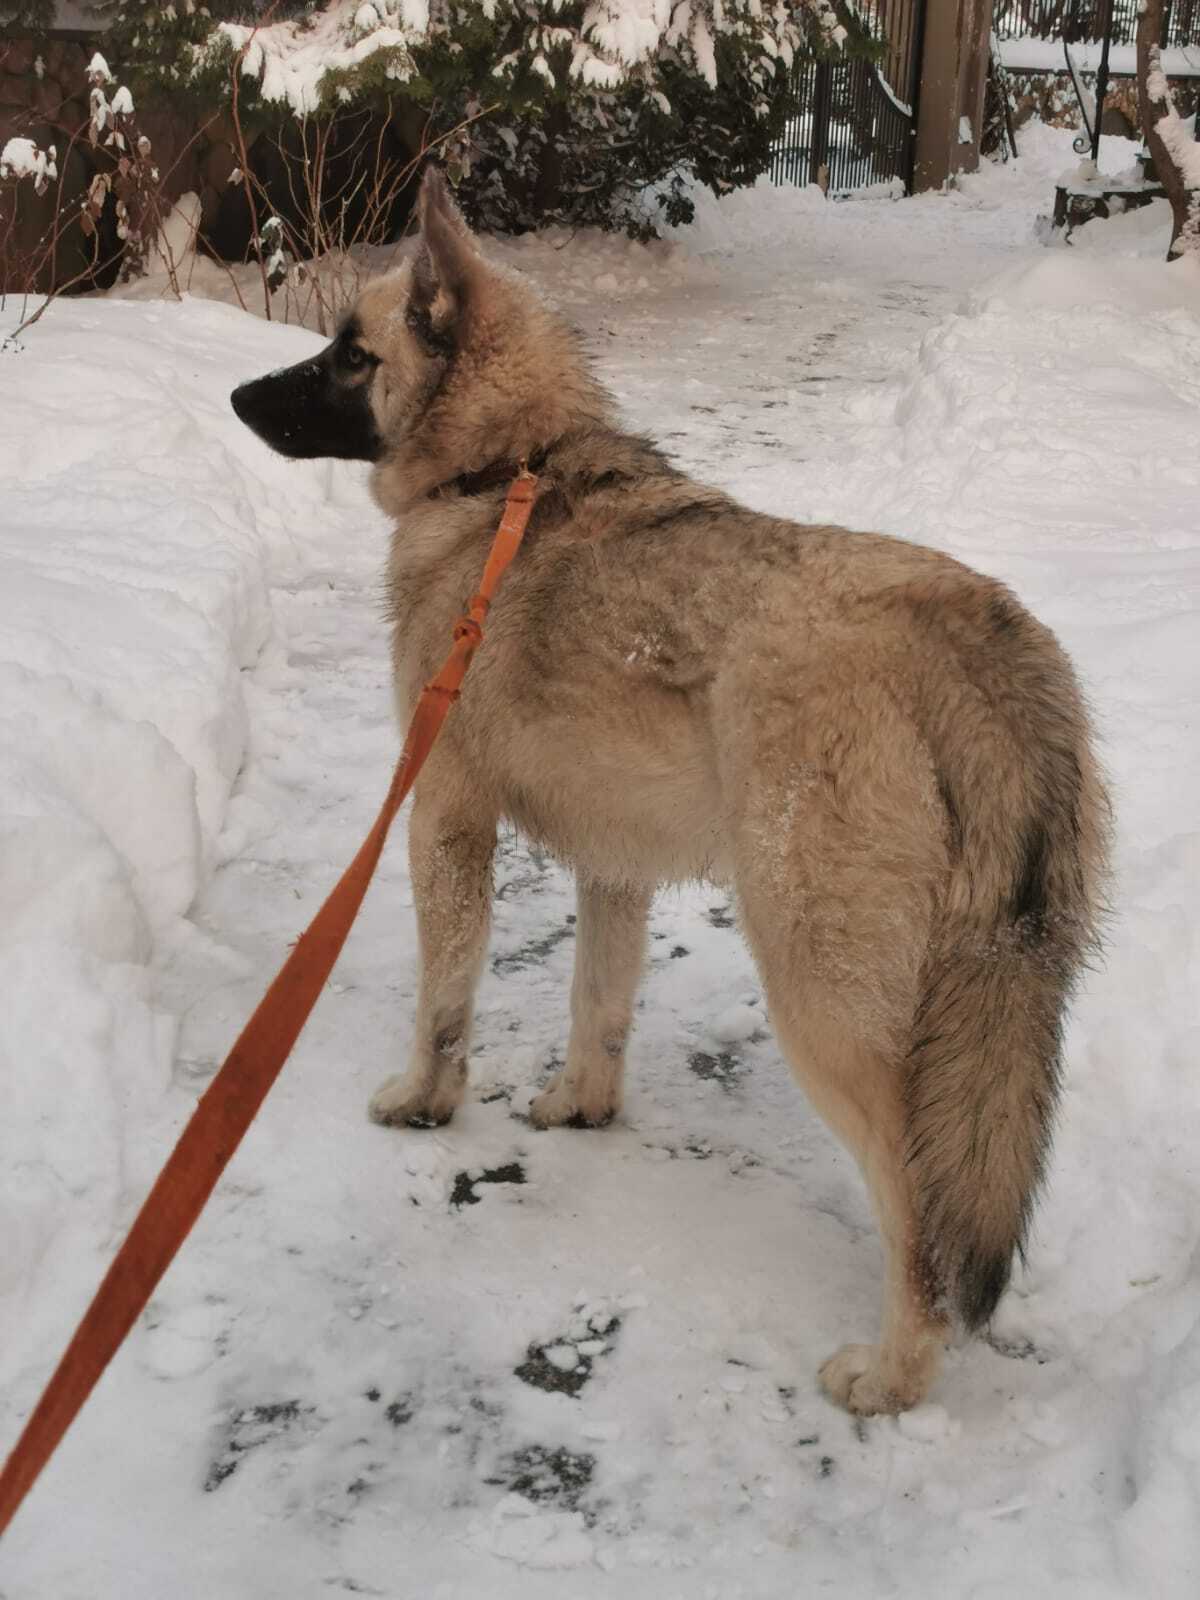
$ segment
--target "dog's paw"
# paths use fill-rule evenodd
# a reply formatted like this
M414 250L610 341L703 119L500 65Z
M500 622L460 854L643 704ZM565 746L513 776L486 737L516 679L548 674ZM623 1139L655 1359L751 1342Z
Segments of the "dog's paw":
M383 1126L425 1128L441 1126L449 1122L461 1098L461 1088L457 1085L439 1088L422 1081L414 1082L409 1075L396 1075L386 1080L371 1098L368 1108L370 1119Z
M831 1399L856 1415L896 1414L917 1403L922 1396L916 1393L908 1395L898 1392L896 1386L885 1381L879 1362L879 1351L877 1346L849 1344L844 1346L823 1364L819 1372L819 1382Z
M565 1073L560 1073L545 1090L534 1098L529 1108L529 1118L533 1126L544 1129L557 1126L585 1128L601 1127L610 1122L616 1113L617 1107L610 1088L589 1090L586 1085L581 1089L565 1081Z

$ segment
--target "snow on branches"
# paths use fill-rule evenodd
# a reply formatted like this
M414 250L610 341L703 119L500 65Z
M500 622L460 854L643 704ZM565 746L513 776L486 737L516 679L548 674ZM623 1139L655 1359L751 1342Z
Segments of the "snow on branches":
M51 180L56 179L58 175L56 162L57 154L55 145L43 150L31 139L24 137L13 137L6 142L0 152L0 179L10 178L16 180L26 178L32 181L36 194L41 195L45 193Z
M96 52L86 68L89 87L89 138L93 146L99 143L124 151L126 143L120 120L133 117L134 103L130 90L124 86L118 87L109 100L106 90L115 80L104 57Z
M241 57L241 73L258 81L261 97L268 102L286 102L298 116L318 110L326 97L326 79L342 80L368 63L399 83L413 78L416 70L410 48L426 36L430 21L426 0L373 0L333 0L320 11L298 20L286 20L255 27L221 22L200 54L211 53L213 49L230 48Z
M495 76L511 80L523 74L539 78L548 90L569 91L572 85L610 91L635 78L647 79L656 62L667 59L688 67L714 88L718 80L718 42L725 38L771 67L789 64L798 46L814 35L835 48L846 40L830 0L332 0L302 18L271 21L255 26L222 21L196 51L201 66L225 49L240 57L241 72L256 81L264 101L286 103L298 116L307 114L336 98L351 98L356 75L404 83L422 75L421 48L455 44L485 27L494 39Z

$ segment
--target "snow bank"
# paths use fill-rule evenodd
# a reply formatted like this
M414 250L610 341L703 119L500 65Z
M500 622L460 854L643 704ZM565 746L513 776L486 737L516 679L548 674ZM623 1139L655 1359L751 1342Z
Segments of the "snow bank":
M802 187L775 184L765 177L752 186L718 197L699 185L689 192L696 210L693 222L669 232L687 251L701 256L750 248L770 249L786 244L805 229L805 224L830 203L817 185Z
M1033 266L1023 265L997 276L967 298L967 312L975 316L1022 307L1041 312L1078 313L1084 322L1091 315L1106 312L1127 321L1130 313L1137 315L1179 311L1192 318L1200 305L1200 269L1194 261L1182 261L1167 270L1160 259L1121 259L1109 248L1099 252L1054 252ZM1104 236L1093 229L1087 241L1111 246L1124 218L1110 219ZM1161 227L1155 230L1155 246L1161 246Z
M0 1075L11 1112L0 1120L0 1202L5 1242L0 1257L0 1305L26 1309L5 1325L10 1373L37 1359L96 1280L113 1231L142 1193L146 1155L124 1141L141 1139L167 1106L175 1022L158 1004L151 968L184 932L183 918L218 856L218 837L248 738L240 673L255 662L273 632L268 582L295 569L297 547L284 514L289 494L311 519L319 469L275 467L230 413L226 397L239 362L249 374L313 347L311 335L267 328L224 307L199 303L146 307L62 301L0 355L5 496L0 538L0 907ZM30 1398L18 1381L0 1414L9 1437L14 1403Z

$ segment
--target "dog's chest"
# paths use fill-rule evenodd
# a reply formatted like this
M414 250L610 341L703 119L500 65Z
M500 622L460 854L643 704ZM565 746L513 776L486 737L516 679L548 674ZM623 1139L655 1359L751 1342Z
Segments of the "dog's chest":
M581 583L582 574L545 561L518 556L486 623L484 639L445 732L474 776L518 827L566 861L603 877L658 881L722 876L718 791L706 704L708 664L667 604L651 604L644 593L619 593L620 586ZM393 564L396 675L401 709L412 700L448 649L453 625L479 579L473 563L451 562L422 571Z

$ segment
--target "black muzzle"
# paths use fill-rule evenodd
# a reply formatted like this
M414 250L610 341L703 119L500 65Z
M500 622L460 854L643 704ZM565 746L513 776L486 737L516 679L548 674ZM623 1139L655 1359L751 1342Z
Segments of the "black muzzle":
M285 456L296 459L333 458L374 461L381 455L382 443L369 402L369 386L362 382L348 382L336 369L332 345L316 357L240 385L231 394L231 404L237 416L270 447Z

